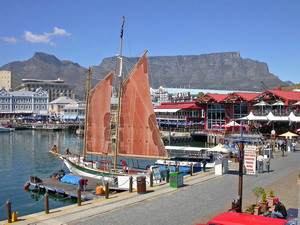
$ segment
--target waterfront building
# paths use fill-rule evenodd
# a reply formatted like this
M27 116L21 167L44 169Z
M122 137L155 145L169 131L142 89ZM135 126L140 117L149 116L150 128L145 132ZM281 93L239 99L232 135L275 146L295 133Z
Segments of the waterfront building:
M64 80L58 78L57 80L48 80L28 79L22 79L22 84L17 88L20 90L34 91L40 87L47 91L49 95L49 100L50 102L59 97L62 95L66 96L70 98L75 98L75 97L72 85L66 84Z
M270 128L270 126L287 127L300 128L300 92L294 91L286 91L278 89L272 89L262 92L243 92L221 93L207 93L200 96L195 101L191 102L197 106L193 109L198 111L201 119L197 121L199 123L197 129L200 130L224 130L226 126L224 126L232 121L243 121L247 124L258 128L262 126ZM175 102L171 103L163 103L155 108L155 110L160 127L164 127L160 121L165 122L167 117L174 122L167 121L166 124L175 124L174 120L180 124L187 124L190 120L188 112L183 112L182 110L185 106L185 102Z
M48 108L48 93L44 90L40 88L33 92L31 91L8 91L3 88L0 91L0 118L12 118L16 116L27 115L33 114L40 115L47 114Z
M173 103L175 102L162 103L158 106L153 109L156 115L157 121L162 131L163 130L188 130L198 130L204 128L205 120L205 108L197 105L195 101L191 102L179 102Z
M69 97L65 96L61 96L56 99L50 102L49 105L49 114L54 115L63 115L64 113L64 108L68 105L72 105L77 104L79 103L75 100Z
M78 103L73 103L66 105L65 106L63 110L63 114L62 119L65 121L80 121L84 120L85 116L85 108L86 106L84 102L76 102Z
M1 70L0 71L0 89L4 88L5 90L9 91L11 88L11 71Z
M150 88L150 92L152 97L152 100L155 105L158 105L163 102L187 102L192 101L196 99L201 95L209 93L212 94L229 94L234 92L245 93L254 93L256 92L246 91L242 91L224 90L204 89L179 88L165 88L161 86L157 89Z

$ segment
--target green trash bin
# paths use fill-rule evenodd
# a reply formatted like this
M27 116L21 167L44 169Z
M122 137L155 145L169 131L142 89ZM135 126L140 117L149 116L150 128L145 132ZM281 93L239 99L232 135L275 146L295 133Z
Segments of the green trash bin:
M178 188L183 186L183 174L179 172L172 172L174 173L170 173L170 187L174 188Z

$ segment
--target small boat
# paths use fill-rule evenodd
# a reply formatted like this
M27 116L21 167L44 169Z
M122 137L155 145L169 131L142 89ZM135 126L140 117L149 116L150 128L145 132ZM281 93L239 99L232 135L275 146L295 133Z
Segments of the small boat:
M11 132L15 130L15 128L12 128L0 126L0 132Z

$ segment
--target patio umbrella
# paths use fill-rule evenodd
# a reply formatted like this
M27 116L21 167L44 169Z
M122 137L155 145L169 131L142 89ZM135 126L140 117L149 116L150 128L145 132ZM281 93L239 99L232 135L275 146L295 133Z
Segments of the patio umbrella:
M238 127L242 126L238 123L234 121L232 121L224 125L225 128L234 127Z
M274 103L273 102L272 106L284 106L285 105L284 102L280 101L278 101Z
M297 102L292 105L296 106L300 106L300 101Z
M269 106L269 104L264 101L260 101L259 103L254 104L254 106Z
M208 151L213 152L228 153L230 152L229 149L225 148L224 145L219 143L218 145L214 147L209 149Z
M288 139L291 139L292 137L296 137L300 136L296 134L289 131L285 133L284 133L278 136L283 137L284 137Z

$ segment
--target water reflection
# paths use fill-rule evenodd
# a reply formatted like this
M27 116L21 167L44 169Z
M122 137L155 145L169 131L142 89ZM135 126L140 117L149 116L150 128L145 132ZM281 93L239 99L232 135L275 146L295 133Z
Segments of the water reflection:
M71 151L79 153L82 148L82 139L69 132L53 132L45 131L23 130L10 133L0 133L0 183L1 187L0 198L0 220L4 219L4 208L2 206L9 198L12 202L13 210L18 211L20 216L22 215L43 210L43 202L35 196L34 197L29 193L23 192L23 185L28 179L30 175L35 175L43 178L47 177L62 167L62 162L48 152L52 145L55 144L62 150L68 147ZM68 204L67 202L54 201L50 199L50 206L52 208Z

